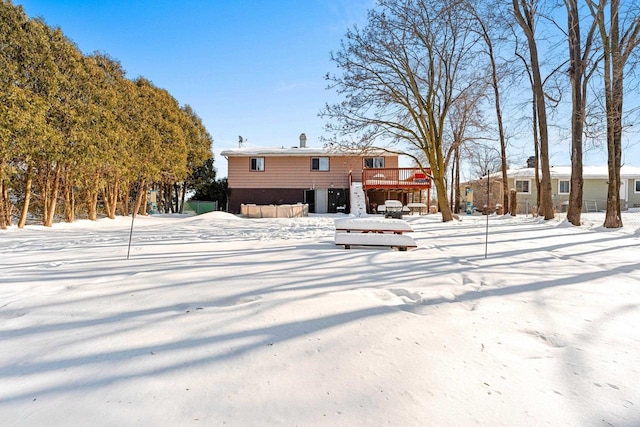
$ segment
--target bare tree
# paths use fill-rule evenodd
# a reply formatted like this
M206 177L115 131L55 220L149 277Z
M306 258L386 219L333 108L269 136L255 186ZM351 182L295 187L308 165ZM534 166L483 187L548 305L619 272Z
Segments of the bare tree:
M581 222L581 216L583 200L583 138L586 110L588 83L596 68L594 63L591 59L591 54L594 47L594 39L596 28L596 20L593 19L583 42L581 35L581 24L580 13L577 0L564 0L568 18L568 29L567 36L569 47L570 68L568 73L570 78L572 91L571 138L571 172L569 202L567 213L567 220L574 225L579 226Z
M450 200L451 205L454 213L459 213L460 209L460 204L461 200L460 195L460 147L456 147L453 151L453 161L451 165L451 177Z
M531 105L532 113L531 118L534 154L533 158L534 178L534 183L536 187L536 206L540 206L540 188L539 157L540 159L539 150L540 145L539 138L537 114L536 97L533 95ZM518 50L518 45L516 42L515 56L522 61L531 88L533 89L533 80L531 70L529 64L522 54Z
M496 148L485 143L466 144L463 150L468 154L472 176L479 177L486 176L487 172L492 173L501 170L501 153Z
M606 115L607 119L607 143L609 180L607 198L607 207L603 227L612 228L619 228L623 226L621 213L620 188L621 184L620 173L622 153L622 145L624 85L624 71L630 57L640 43L640 16L637 2L632 0L625 1L626 8L621 12L620 5L620 0L587 0L587 4L597 24L603 47L604 68L603 73ZM609 6L608 13L605 13L607 3ZM622 22L621 27L621 13L623 13Z
M549 141L544 87L541 76L538 49L535 33L536 20L538 16L538 0L512 0L514 15L526 38L529 52L529 64L531 73L534 102L536 110L540 149L539 158L542 174L539 187L540 209L546 220L554 218L551 183L549 159Z
M380 0L378 9L369 12L368 25L362 30L355 28L347 32L340 51L332 55L333 60L342 72L342 76L328 76L329 86L346 98L341 103L326 106L320 115L335 120L327 125L327 130L341 136L356 135L359 147L373 147L380 139L388 142L386 149L407 154L420 166L425 167L413 150L424 154L432 173L443 221L449 221L453 219L446 192L446 155L444 147L446 121L453 104L474 85L473 64L470 57L477 39L470 30L468 17L464 11L462 0L443 2L436 0Z
M507 173L508 168L507 157L507 143L504 127L500 91L501 75L499 71L498 56L495 47L496 41L501 39L494 34L504 21L504 17L500 13L500 9L496 10L496 4L492 2L479 2L469 1L470 12L477 24L473 27L480 36L485 46L484 52L489 62L489 84L493 93L493 103L495 111L498 130L498 137L500 145L502 181L503 191L503 205L506 213L509 213L509 191Z
M444 144L446 154L445 157L445 166L451 170L450 201L455 213L459 213L460 195L460 150L467 142L485 139L473 131L483 131L486 127L482 122L482 117L480 109L480 105L486 91L486 85L480 84L474 88L467 91L464 95L460 96L452 106L447 120L449 131L445 138L448 142Z

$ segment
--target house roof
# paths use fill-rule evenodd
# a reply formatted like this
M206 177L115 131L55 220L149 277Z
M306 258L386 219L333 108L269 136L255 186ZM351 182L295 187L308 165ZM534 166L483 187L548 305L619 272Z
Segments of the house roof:
M369 151L365 154L361 151L351 150L338 151L330 149L305 147L301 148L296 146L288 148L284 147L244 147L235 149L223 150L220 155L227 157L254 157L256 156L271 157L281 156L286 157L298 156L305 157L317 155L338 157L339 156L386 156L388 157L397 155L380 150L376 151Z
M583 179L602 179L608 177L608 167L605 165L598 165L594 166L583 166ZM534 178L535 174L535 168L520 168L518 169L509 169L506 175L510 178ZM571 166L552 166L550 169L551 178L560 179L564 178L569 179L571 175ZM623 165L620 172L621 178L640 178L640 168L630 165ZM501 173L492 174L492 177L501 177Z

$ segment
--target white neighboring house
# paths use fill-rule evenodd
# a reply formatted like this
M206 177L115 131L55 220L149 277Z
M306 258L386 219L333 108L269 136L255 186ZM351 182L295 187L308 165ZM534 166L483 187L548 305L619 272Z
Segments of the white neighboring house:
M608 184L608 167L604 166L583 166L584 185L583 190L583 212L606 210L606 204ZM525 211L536 205L537 192L534 178L535 174L535 168L521 168L519 169L511 169L507 172L510 189L514 187L517 191L518 212ZM621 206L623 210L633 207L640 207L640 168L630 165L623 165L620 172L621 177L620 198L622 202ZM559 213L567 210L570 187L571 166L552 166L551 171L552 196L554 207Z

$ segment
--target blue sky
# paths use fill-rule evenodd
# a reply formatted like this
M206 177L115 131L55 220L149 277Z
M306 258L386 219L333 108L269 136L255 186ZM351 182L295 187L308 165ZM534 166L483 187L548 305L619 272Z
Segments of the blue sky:
M339 50L344 33L355 24L365 26L367 10L375 5L375 0L130 0L14 0L14 4L22 5L30 17L41 16L50 26L59 27L85 53L102 50L120 61L129 78L144 76L158 86L166 89L182 104L192 105L214 139L213 149L219 178L227 175L227 161L218 154L223 150L238 147L238 136L242 135L250 146L292 146L298 144L299 133L306 132L309 146L321 146L324 120L317 116L325 103L338 100L334 92L326 90L325 73L335 70L329 52ZM560 115L567 114L563 131L551 128L551 164L570 165L568 134L568 109ZM523 166L527 157L534 154L529 133L526 129L510 141L509 156L513 167ZM639 134L635 126L626 130L623 162L640 166ZM585 151L585 164L606 164L606 150L599 148ZM507 113L514 108L506 106Z
M160 87L167 89L182 105L189 104L195 109L214 139L215 164L219 177L226 176L226 160L218 154L221 150L238 147L238 136L242 135L250 146L292 146L297 144L300 133L306 132L309 146L321 146L319 139L323 131L324 120L317 116L324 104L336 99L334 94L326 89L325 74L333 69L329 52L338 50L343 36L349 27L366 22L366 10L374 5L373 0L275 0L271 1L197 0L14 0L14 4L22 6L29 17L41 17L51 27L59 27L85 54L102 50L121 62L129 78L144 76Z

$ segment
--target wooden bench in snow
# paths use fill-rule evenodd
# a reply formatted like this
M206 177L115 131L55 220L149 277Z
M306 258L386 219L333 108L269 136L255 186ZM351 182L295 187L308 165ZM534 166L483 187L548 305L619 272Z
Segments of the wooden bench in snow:
M406 232L412 232L413 230L407 222L400 219L388 219L377 217L372 218L350 218L338 219L334 221L336 233L341 231L348 233L354 232L361 233L383 233L402 234Z
M340 232L336 231L335 236L335 241L336 245L343 245L345 249L349 249L353 246L384 246L394 248L396 248L401 251L405 251L409 248L415 248L417 245L413 238L403 234L383 233L361 233Z

